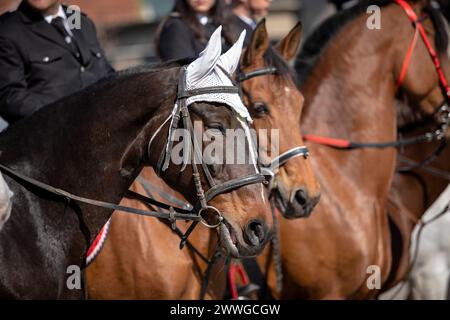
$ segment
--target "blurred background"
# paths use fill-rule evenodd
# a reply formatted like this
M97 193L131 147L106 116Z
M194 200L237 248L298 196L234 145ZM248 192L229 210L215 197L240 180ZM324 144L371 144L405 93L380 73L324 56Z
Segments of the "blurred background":
M100 40L110 61L117 70L123 69L144 63L155 61L154 44L153 37L160 20L169 13L173 5L173 0L66 0L65 5L78 5L82 11L92 18L96 24ZM271 38L275 41L286 34L300 19L303 23L307 34L319 23L328 16L335 12L335 6L326 0L273 0L272 5L267 21L267 25ZM0 0L0 14L17 8L22 0Z

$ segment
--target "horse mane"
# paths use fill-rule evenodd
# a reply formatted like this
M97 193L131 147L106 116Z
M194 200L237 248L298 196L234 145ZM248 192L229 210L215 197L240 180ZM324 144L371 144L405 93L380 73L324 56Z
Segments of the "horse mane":
M295 63L295 69L297 73L300 84L304 83L312 71L322 53L329 43L335 38L345 25L349 23L359 16L367 11L368 6L375 5L382 7L393 3L393 0L363 0L356 5L345 10L339 12L326 19L306 40L300 53L297 57ZM436 49L441 53L446 52L448 46L449 40L445 27L444 21L439 9L431 6L427 10L434 25L436 30L436 35L435 39L436 45Z
M185 59L176 60L160 63L145 64L134 67L129 68L115 72L82 89L68 96L63 97L55 101L47 106L58 104L63 101L70 98L80 97L80 98L90 93L98 91L114 82L118 82L126 80L130 78L144 74L149 74L162 71L163 70L182 66L190 62Z

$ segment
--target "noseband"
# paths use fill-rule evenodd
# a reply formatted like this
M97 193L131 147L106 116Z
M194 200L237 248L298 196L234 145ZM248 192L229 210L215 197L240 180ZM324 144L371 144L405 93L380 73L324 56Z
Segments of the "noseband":
M261 170L264 175L268 176L269 184L269 190L272 190L276 188L275 177L281 167L290 160L301 156L306 160L309 156L309 149L305 146L300 146L291 149L278 156L271 160L268 165L262 166Z
M182 119L184 129L188 131L190 136L190 152L192 167L192 175L198 199L195 208L202 224L209 228L218 228L224 219L221 211L207 203L217 196L245 186L262 183L266 183L265 177L259 173L249 175L230 180L220 184L216 184L208 167L202 160L202 150L199 144L194 130L187 103L187 99L194 96L217 93L222 93L239 94L239 88L235 86L222 86L208 87L191 90L186 90L186 74L187 66L181 68L178 85L176 109L174 111L172 124L169 131L169 136L165 147L162 151L156 167L156 173L160 176L162 172L168 169L170 162L171 154L173 147L173 134L179 125L180 119ZM194 220L182 238L180 248L184 247L187 239L199 222ZM202 214L209 211L214 213L218 217L218 222L214 224L210 224L203 218ZM200 162L202 169L210 188L205 192L201 181L200 171L197 162ZM181 169L182 173L186 167L186 160ZM150 152L150 145L154 137L149 141L148 152Z
M264 175L268 177L269 185L269 191L276 189L275 177L281 167L289 161L300 156L306 159L310 156L309 149L305 146L298 146L284 152L267 163L261 164L260 163L261 171ZM255 77L269 75L275 75L279 73L277 68L273 67L267 67L254 70L247 73L241 73L236 77L237 82L241 85L240 89L242 97L242 82L246 81Z

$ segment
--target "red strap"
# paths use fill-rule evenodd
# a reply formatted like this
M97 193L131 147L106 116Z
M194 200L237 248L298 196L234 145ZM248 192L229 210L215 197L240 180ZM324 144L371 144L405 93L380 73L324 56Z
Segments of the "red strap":
M406 78L407 73L414 49L417 43L419 37L419 33L418 28L415 28L415 31L413 39L410 44L403 63L400 75L397 81L397 91L399 90L403 83L405 78Z
M346 148L350 147L351 143L351 142L347 140L331 138L327 137L312 135L309 134L304 136L305 140L319 144L330 146L338 148Z
M415 25L415 27L419 32L430 55L436 68L439 78L441 85L444 87L447 97L450 98L450 87L441 67L439 59L436 52L433 48L430 42L423 26L416 14L408 2L404 0L395 0L397 4L402 7L409 18Z

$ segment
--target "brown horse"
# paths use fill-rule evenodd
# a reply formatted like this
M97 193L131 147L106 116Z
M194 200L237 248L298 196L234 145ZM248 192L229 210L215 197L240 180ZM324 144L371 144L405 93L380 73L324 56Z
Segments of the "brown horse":
M322 187L322 199L313 216L306 220L280 220L281 249L283 272L283 288L281 292L275 291L273 268L268 276L270 285L275 296L283 298L332 299L351 299L376 297L381 291L368 285L369 276L376 272L381 285L385 283L391 271L392 260L389 222L386 208L396 166L396 150L392 148L379 150L361 149L342 151L319 145L310 144L314 154L313 165ZM296 65L303 81L302 89L306 103L301 125L307 132L322 136L343 138L353 141L395 141L397 137L396 83L414 31L402 8L391 1L372 1L363 3L329 19L309 38ZM434 66L423 43L419 41L410 62L409 69L400 92L407 98L410 105L418 106L415 111L430 114L442 100L442 95ZM369 4L381 5L381 30L368 29L366 11ZM413 1L413 8L420 16L432 10L428 1ZM432 38L440 39L435 19L428 19L423 23ZM446 51L440 48L441 56ZM434 39L431 44L436 48ZM265 259L260 263L265 266Z
M88 286L90 299L198 299L202 290L202 280L205 276L207 265L204 258L208 259L214 254L217 238L214 233L206 229L198 229L191 235L190 242L200 254L195 253L193 248L178 249L180 238L164 223L155 219L140 217L130 217L116 214L113 219L110 234L101 253L88 269ZM300 134L299 120L303 103L303 97L297 89L292 71L283 59L288 60L293 58L298 50L301 38L301 26L297 25L273 50L270 46L264 20L256 28L248 49L241 59L241 78L244 101L251 113L257 129L279 129L279 152L282 153L304 143ZM275 178L277 202L287 217L308 216L317 201L320 193L319 186L312 172L309 159L300 157L291 160L281 167ZM225 262L222 259L216 262L214 269L209 272L210 276L206 298L221 298L224 292L225 278L223 271ZM167 187L151 170L145 170L140 174L154 186L181 199L180 194ZM137 182L132 187L140 193L147 193L143 186ZM123 203L139 207L143 205L135 201L124 199ZM154 191L153 196L160 200L164 200ZM184 231L187 225L177 224ZM275 142L269 141L269 147ZM276 72L268 72L273 68Z

